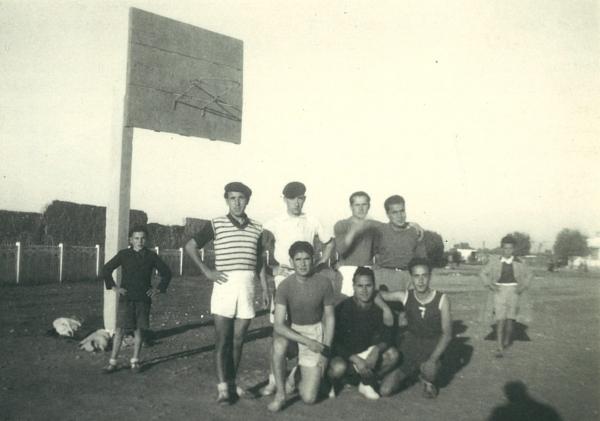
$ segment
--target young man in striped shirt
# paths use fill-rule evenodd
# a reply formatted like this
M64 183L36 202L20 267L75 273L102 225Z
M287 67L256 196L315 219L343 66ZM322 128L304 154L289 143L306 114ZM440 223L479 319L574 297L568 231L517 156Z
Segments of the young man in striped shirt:
M218 388L217 403L227 405L235 393L242 398L249 393L236 385L235 380L240 361L245 333L255 315L254 306L254 282L257 271L260 276L263 304L267 307L269 299L264 268L262 264L262 226L244 213L252 193L250 188L239 182L233 182L226 185L224 196L229 212L226 216L215 218L191 239L186 243L186 251L207 278L214 283L211 299L211 312L214 318L216 339L215 348L215 363L218 380ZM209 268L200 258L199 250L212 240L214 242L215 258L215 270Z

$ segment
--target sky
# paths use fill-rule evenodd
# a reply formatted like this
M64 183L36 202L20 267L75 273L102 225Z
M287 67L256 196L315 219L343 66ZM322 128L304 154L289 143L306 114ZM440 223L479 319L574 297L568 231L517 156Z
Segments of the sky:
M185 217L209 218L224 214L223 185L232 180L242 180L254 190L247 214L263 222L285 211L280 191L288 181L301 180L308 186L305 210L329 226L349 215L348 196L356 190L366 190L372 197L371 217L385 221L383 200L394 193L406 198L408 219L441 234L450 245L459 242L495 247L503 235L514 230L529 233L536 247L550 248L558 231L565 227L579 229L590 237L600 232L600 31L597 1L466 1L462 2L272 1L0 1L0 148L3 157L0 169L0 209L41 212L54 199L106 206L110 199L115 113L119 110L125 73L127 8L134 7L244 40L242 145L134 129L131 207L146 211L150 222L181 225Z

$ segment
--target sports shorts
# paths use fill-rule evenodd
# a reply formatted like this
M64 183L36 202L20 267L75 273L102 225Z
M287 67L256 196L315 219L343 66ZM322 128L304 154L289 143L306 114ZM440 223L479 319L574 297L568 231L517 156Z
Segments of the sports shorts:
M144 329L149 329L149 317L151 305L151 300L135 300L120 299L118 305L116 327L127 330Z
M401 367L402 372L407 375L411 375L419 371L421 364L428 360L435 349L439 341L439 337L423 337L417 336L408 330L403 336L399 348L403 357L403 361Z
M319 363L321 354L312 351L305 344L298 343L298 365L306 367L316 367ZM301 335L319 342L323 342L323 333L322 322L309 325L299 325L292 323L291 328Z
M227 282L220 284L214 282L210 305L211 307L211 313L217 315L229 318L250 319L255 318L254 302L255 272L246 270L224 272L229 276Z
M494 293L494 312L496 320L511 319L516 319L518 307L519 296L517 293L518 284L505 284L497 283L499 290Z
M380 289L383 285L391 292L402 290L406 290L410 287L412 287L412 280L408 270L393 269L381 267L374 269L375 281L377 288Z

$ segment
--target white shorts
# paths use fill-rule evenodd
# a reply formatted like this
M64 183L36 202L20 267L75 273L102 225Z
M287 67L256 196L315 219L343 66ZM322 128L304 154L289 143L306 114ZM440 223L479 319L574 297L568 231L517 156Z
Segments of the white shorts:
M254 281L255 275L255 271L238 271L227 271L228 281L222 284L214 283L211 299L211 313L217 315L229 318L250 319L255 318L254 301L254 291L255 285Z
M323 331L322 322L317 322L319 323L308 325L297 325L292 323L291 328L301 335L322 343L323 339ZM298 365L306 367L316 367L320 360L320 354L312 351L305 344L298 343Z
M355 355L363 359L366 359L376 346L377 345L372 345L364 351Z

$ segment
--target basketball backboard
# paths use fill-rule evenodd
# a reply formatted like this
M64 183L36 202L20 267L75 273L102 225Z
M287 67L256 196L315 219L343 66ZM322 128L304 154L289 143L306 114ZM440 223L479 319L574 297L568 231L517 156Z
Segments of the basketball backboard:
M127 126L237 143L241 142L243 63L243 42L239 40L141 10L131 8L130 24L126 111L125 124Z

